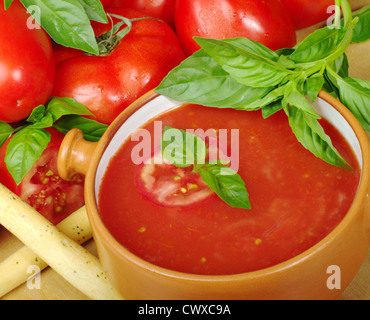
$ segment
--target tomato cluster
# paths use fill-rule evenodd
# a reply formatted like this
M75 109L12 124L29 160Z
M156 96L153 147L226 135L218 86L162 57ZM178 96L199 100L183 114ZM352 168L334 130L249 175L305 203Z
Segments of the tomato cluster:
M328 17L327 9L335 0L320 0L312 2L301 0L276 0L272 1L250 0L101 0L107 12L132 18L143 17L153 17L163 20L147 19L133 22L134 28L107 57L86 56L83 52L52 44L47 34L29 21L30 16L18 1L14 2L7 11L0 9L0 25L3 30L14 30L14 32L1 32L0 37L1 43L6 43L0 53L1 64L0 95L2 102L0 109L0 121L12 122L21 120L28 116L33 108L46 102L51 95L72 97L84 104L95 114L97 120L108 124L126 107L144 92L155 87L164 75L185 58L183 50L187 56L200 48L193 39L194 36L217 38L248 37L264 44L274 50L294 46L296 42L295 30L312 25ZM110 26L93 22L94 32L98 36L109 30Z
M247 37L260 42L273 50L296 45L296 29L309 26L327 18L326 10L335 0L323 0L311 2L303 0L152 0L101 0L106 12L132 19L142 17L155 17L132 22L132 29L117 45L112 52L104 56L93 56L74 49L63 47L52 42L46 32L35 23L19 1L13 1L8 10L0 9L0 40L2 47L0 54L0 121L13 123L27 118L35 107L46 103L51 96L70 97L83 104L93 113L97 121L109 124L116 118L118 114L141 95L157 86L166 74L183 60L199 48L193 39L194 36L217 38ZM0 182L19 195L55 224L83 204L83 177L73 182L62 182L55 165L58 150L61 142L61 134L55 130L50 130L52 138L49 146L18 187L4 165L5 151L9 141L0 148ZM108 31L112 25L93 22L92 26L97 37Z

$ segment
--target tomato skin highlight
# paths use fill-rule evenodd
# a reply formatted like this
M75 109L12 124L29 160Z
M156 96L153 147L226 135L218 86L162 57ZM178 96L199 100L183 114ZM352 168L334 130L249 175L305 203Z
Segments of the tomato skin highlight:
M50 96L53 85L55 73L55 67L51 42L49 37L44 30L35 28L33 29L27 24L33 24L34 21L23 6L18 1L14 1L6 12L1 5L0 12L0 42L2 46L0 53L0 121L11 122L19 121L29 116L33 108L45 103Z
M72 213L84 205L84 180L83 176L79 176L73 181L66 181L60 178L57 169L57 160L59 148L64 136L64 135L52 127L47 129L51 134L51 140L41 156L36 162L29 172L25 176L20 184L17 185L6 167L5 158L6 149L11 139L9 139L0 147L0 182L6 187L34 208L52 223L56 225Z
M300 29L308 27L325 20L329 18L332 13L327 13L328 7L335 4L335 0L317 0L313 1L299 0L281 0L281 1L288 11L295 25L296 29Z
M77 56L66 60L58 65L57 69L53 95L61 97L66 96L71 97L83 104L95 115L95 120L109 125L118 114L139 97L157 86L168 72L182 61L185 57L174 31L164 22L152 19L146 19L134 22L131 32L125 36L109 56ZM142 17L141 12L118 8L114 8L110 12L129 18ZM97 35L107 32L110 26L96 23L94 29Z
M239 37L246 37L250 39L261 43L273 50L288 47L293 47L296 43L296 37L294 25L289 15L279 1L234 0L179 0L176 2L175 15L176 31L185 53L189 56L201 47L192 39L195 36L219 39Z

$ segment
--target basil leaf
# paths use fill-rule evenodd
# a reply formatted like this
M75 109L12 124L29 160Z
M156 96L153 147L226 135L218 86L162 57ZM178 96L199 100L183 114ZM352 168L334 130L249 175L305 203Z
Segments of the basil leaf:
M48 113L46 113L40 120L36 122L31 125L34 128L38 128L42 129L43 128L47 128L52 126L54 121L52 115Z
M7 139L13 134L15 130L7 123L5 122L0 122L0 147L4 144Z
M349 77L343 79L339 76L335 74L331 73L330 81L338 88L339 92L339 96L341 101L355 116L361 124L365 130L370 130L370 82L365 80L358 79Z
M289 122L293 132L301 144L319 158L330 164L348 169L349 166L332 144L330 137L325 132L317 120L309 114L296 107L290 106L287 108L283 108L288 116Z
M308 96L311 102L314 102L316 99L325 82L325 78L322 76L312 76L314 77L307 78L305 82L305 88Z
M293 53L288 57L295 62L300 63L304 63L316 61L323 59L336 48L338 39L338 29L332 29L325 27L315 31L308 36L301 42Z
M5 161L9 172L12 176L16 184L20 183L25 175L33 166L37 159L39 159L50 141L51 136L48 131L41 129L37 129L30 126L21 130L14 135L8 144L5 157Z
M280 100L273 102L268 105L263 107L262 110L262 115L264 119L266 119L282 109L284 109L283 108L281 100Z
M286 56L286 57L293 53L295 49L293 48L281 48L283 49L279 49L274 52L281 58L281 56Z
M370 5L368 5L363 8L353 13L353 17L358 17L359 19L358 23L356 24L354 29L353 34L352 42L362 42L366 41L370 39Z
M188 167L192 165L195 166L198 164L205 164L206 152L206 146L204 141L200 138L195 135L179 129L176 129L166 126L163 131L162 140L162 154L164 158L172 164L178 167Z
M289 106L287 105L293 106L301 110L315 118L320 118L320 117L306 98L302 93L298 91L296 82L290 81L286 86L286 88L284 96L282 100L282 103L284 107Z
M4 9L7 10L10 6L12 4L13 0L4 0Z
M31 114L26 120L27 122L32 123L32 127L35 128L47 128L52 126L54 121L52 116L51 114L46 112L46 109L44 105L41 105L35 108L34 108Z
M328 74L328 72L324 72L324 74L325 82L323 86L323 90L325 91L337 99L339 99L339 91L337 88L332 82L330 78L331 78Z
M108 127L108 125L100 123L94 120L85 118L81 116L77 115L67 115L62 117L62 118L52 126L59 131L65 134L70 130L74 128L80 129L83 132L85 140L97 142L105 132Z
M278 54L264 45L258 42L249 39L244 37L236 37L238 38L234 38L224 39L222 40L223 42L231 44L236 47L240 48L243 52L247 52L252 56L257 56L255 57L266 59L266 61L274 62L278 62L280 58ZM201 38L194 38L197 39L203 39Z
M214 166L209 165L201 168L199 172L204 182L225 202L232 207L247 209L251 209L251 205L249 199L249 195L246 189L245 184L239 174L235 171L227 167L214 165Z
M91 26L89 18L79 0L20 0L26 8L32 5L37 6L39 10L38 14L34 14L34 18L51 37L56 42L64 46L82 50L94 54L99 54L98 47L94 32Z
M238 108L241 110L249 110L247 111L253 110L257 110L266 106L274 102L282 99L284 95L287 88L286 85L275 88L268 93L268 94L261 98L256 100L244 107Z
M72 98L64 97L56 97L51 100L48 104L46 109L46 113L48 113L52 115L54 122L61 118L62 116L67 115L73 114L78 115L84 115L93 116L93 114L83 105L77 102Z
M204 50L210 56L228 73L236 80L243 85L257 87L271 87L277 85L286 80L286 78L291 72L274 60L280 57L269 49L246 38L239 38L219 40L203 38L194 38L197 42Z
M343 78L348 77L349 73L349 64L347 55L344 52L340 57L333 61L333 68L336 72L337 74Z
M30 115L26 120L27 122L34 123L39 121L44 117L46 109L44 105L40 105L36 107L35 107L32 111Z
M100 0L79 0L80 3L85 10L86 13L89 19L95 21L102 23L108 23L108 20L102 4L101 4Z
M160 85L156 88L156 92L176 100L189 103L200 104L205 106L223 108L238 108L246 105L263 96L268 92L269 88L255 88L243 85L239 83L234 79L203 50L199 50L171 71L163 80Z

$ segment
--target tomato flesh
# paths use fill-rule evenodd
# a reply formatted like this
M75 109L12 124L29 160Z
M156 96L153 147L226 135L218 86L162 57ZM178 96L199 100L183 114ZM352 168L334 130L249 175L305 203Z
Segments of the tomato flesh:
M144 163L137 167L137 184L140 191L145 198L160 206L167 207L179 207L183 208L197 205L212 196L213 192L204 182L198 173L194 173L192 170L192 166L185 168L179 168L169 163L163 159L160 159L163 164L159 164L158 157L161 156L157 154L151 158L149 162Z
M63 220L70 214L84 205L83 186L84 181L83 176L79 175L72 181L66 181L60 178L57 168L57 156L59 148L55 146L50 148L38 159L33 167L25 176L17 189L17 193L21 199L28 203L50 221L56 224Z
M59 148L64 135L52 128L47 129L51 134L51 141L41 156L35 163L31 169L24 177L19 185L17 185L7 169L5 161L4 162L6 149L9 143L10 139L7 140L0 149L0 182L10 190L16 194L51 222L54 224L58 224L72 213L84 205L84 178L82 175L76 176L73 181L66 181L60 178L57 168L57 160Z

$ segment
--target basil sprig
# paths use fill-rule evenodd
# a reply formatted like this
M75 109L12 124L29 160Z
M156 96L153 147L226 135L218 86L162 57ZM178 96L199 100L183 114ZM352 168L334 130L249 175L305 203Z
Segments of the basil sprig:
M333 145L330 138L324 131L319 122L320 117L313 108L310 102L314 102L320 90L324 89L333 95L340 97L342 101L354 114L366 130L370 130L370 81L348 77L348 62L345 53L353 38L353 30L359 18L352 19L352 12L347 0L336 0L337 6L342 8L343 14L342 26L338 14L333 26L320 29L311 34L293 49L284 49L273 51L261 44L246 38L238 38L219 40L204 38L194 38L202 49L195 53L170 72L156 89L158 93L180 101L220 108L231 108L241 110L261 110L265 118L283 109L287 116L292 130L300 143L318 157L330 164L342 167L349 166Z
M103 7L99 0L19 0L34 18L50 36L54 41L64 46L82 50L89 53L99 55L99 50L93 29L91 25L90 20L102 23L109 23ZM13 0L4 0L4 6L6 10L10 7Z
M8 170L17 184L21 182L26 173L30 170L36 161L40 157L50 141L51 137L46 128L53 127L64 133L68 132L71 128L79 128L84 134L85 139L91 141L98 141L108 126L93 120L81 116L92 116L92 113L85 107L71 98L52 98L47 106L41 105L36 107L28 118L19 126L14 128L5 122L0 122L0 146L10 137L12 137L7 147L5 157L5 162Z
M173 128L166 126L163 131L162 140L162 156L170 163L180 168L193 166L193 172L199 173L204 182L225 202L232 207L247 209L251 209L251 205L249 200L249 196L244 182L238 173L225 165L220 160L215 164L206 161L206 156L208 151L204 140L193 134L182 130Z

